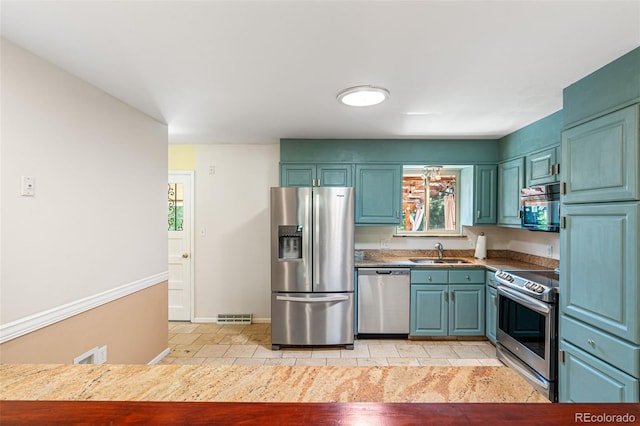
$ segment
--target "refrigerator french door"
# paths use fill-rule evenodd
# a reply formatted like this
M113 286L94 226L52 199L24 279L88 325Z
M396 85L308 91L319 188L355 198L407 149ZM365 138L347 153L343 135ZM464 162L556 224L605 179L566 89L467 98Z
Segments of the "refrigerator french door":
M272 348L277 351L283 345L299 346L314 345L344 345L353 349L354 329L354 197L352 187L324 187L304 188L271 188L271 308Z

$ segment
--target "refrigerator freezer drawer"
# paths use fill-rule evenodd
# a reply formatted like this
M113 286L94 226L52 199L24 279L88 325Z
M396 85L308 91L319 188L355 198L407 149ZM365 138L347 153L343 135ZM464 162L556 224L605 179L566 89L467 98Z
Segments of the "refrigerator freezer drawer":
M353 345L354 339L353 327L354 305L354 293L314 293L310 294L296 293L272 293L271 306L271 312L272 345L275 350L281 345Z

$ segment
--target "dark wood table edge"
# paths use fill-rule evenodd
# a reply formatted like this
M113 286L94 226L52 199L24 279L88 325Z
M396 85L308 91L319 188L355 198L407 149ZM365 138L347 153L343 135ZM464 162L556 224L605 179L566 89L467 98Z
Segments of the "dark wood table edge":
M527 404L505 403L302 403L187 402L94 401L93 401L0 401L0 425L37 425L57 424L72 425L81 424L104 425L151 424L174 425L333 425L408 425L427 424L450 425L503 425L510 424L531 425L604 424L618 423L640 424L640 404Z

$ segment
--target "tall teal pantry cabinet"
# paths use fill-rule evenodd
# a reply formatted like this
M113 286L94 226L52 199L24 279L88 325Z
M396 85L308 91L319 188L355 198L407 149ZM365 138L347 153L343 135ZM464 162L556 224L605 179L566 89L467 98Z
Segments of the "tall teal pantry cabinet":
M565 89L564 94L564 128L561 141L561 186L562 196L560 241L561 253L559 343L559 402L640 402L640 238L640 47Z

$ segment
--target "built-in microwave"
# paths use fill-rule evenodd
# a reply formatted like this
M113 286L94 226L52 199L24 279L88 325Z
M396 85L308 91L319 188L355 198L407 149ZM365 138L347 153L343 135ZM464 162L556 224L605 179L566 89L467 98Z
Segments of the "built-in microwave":
M521 228L537 231L558 232L560 223L560 183L551 184L528 187L521 190L520 207Z

